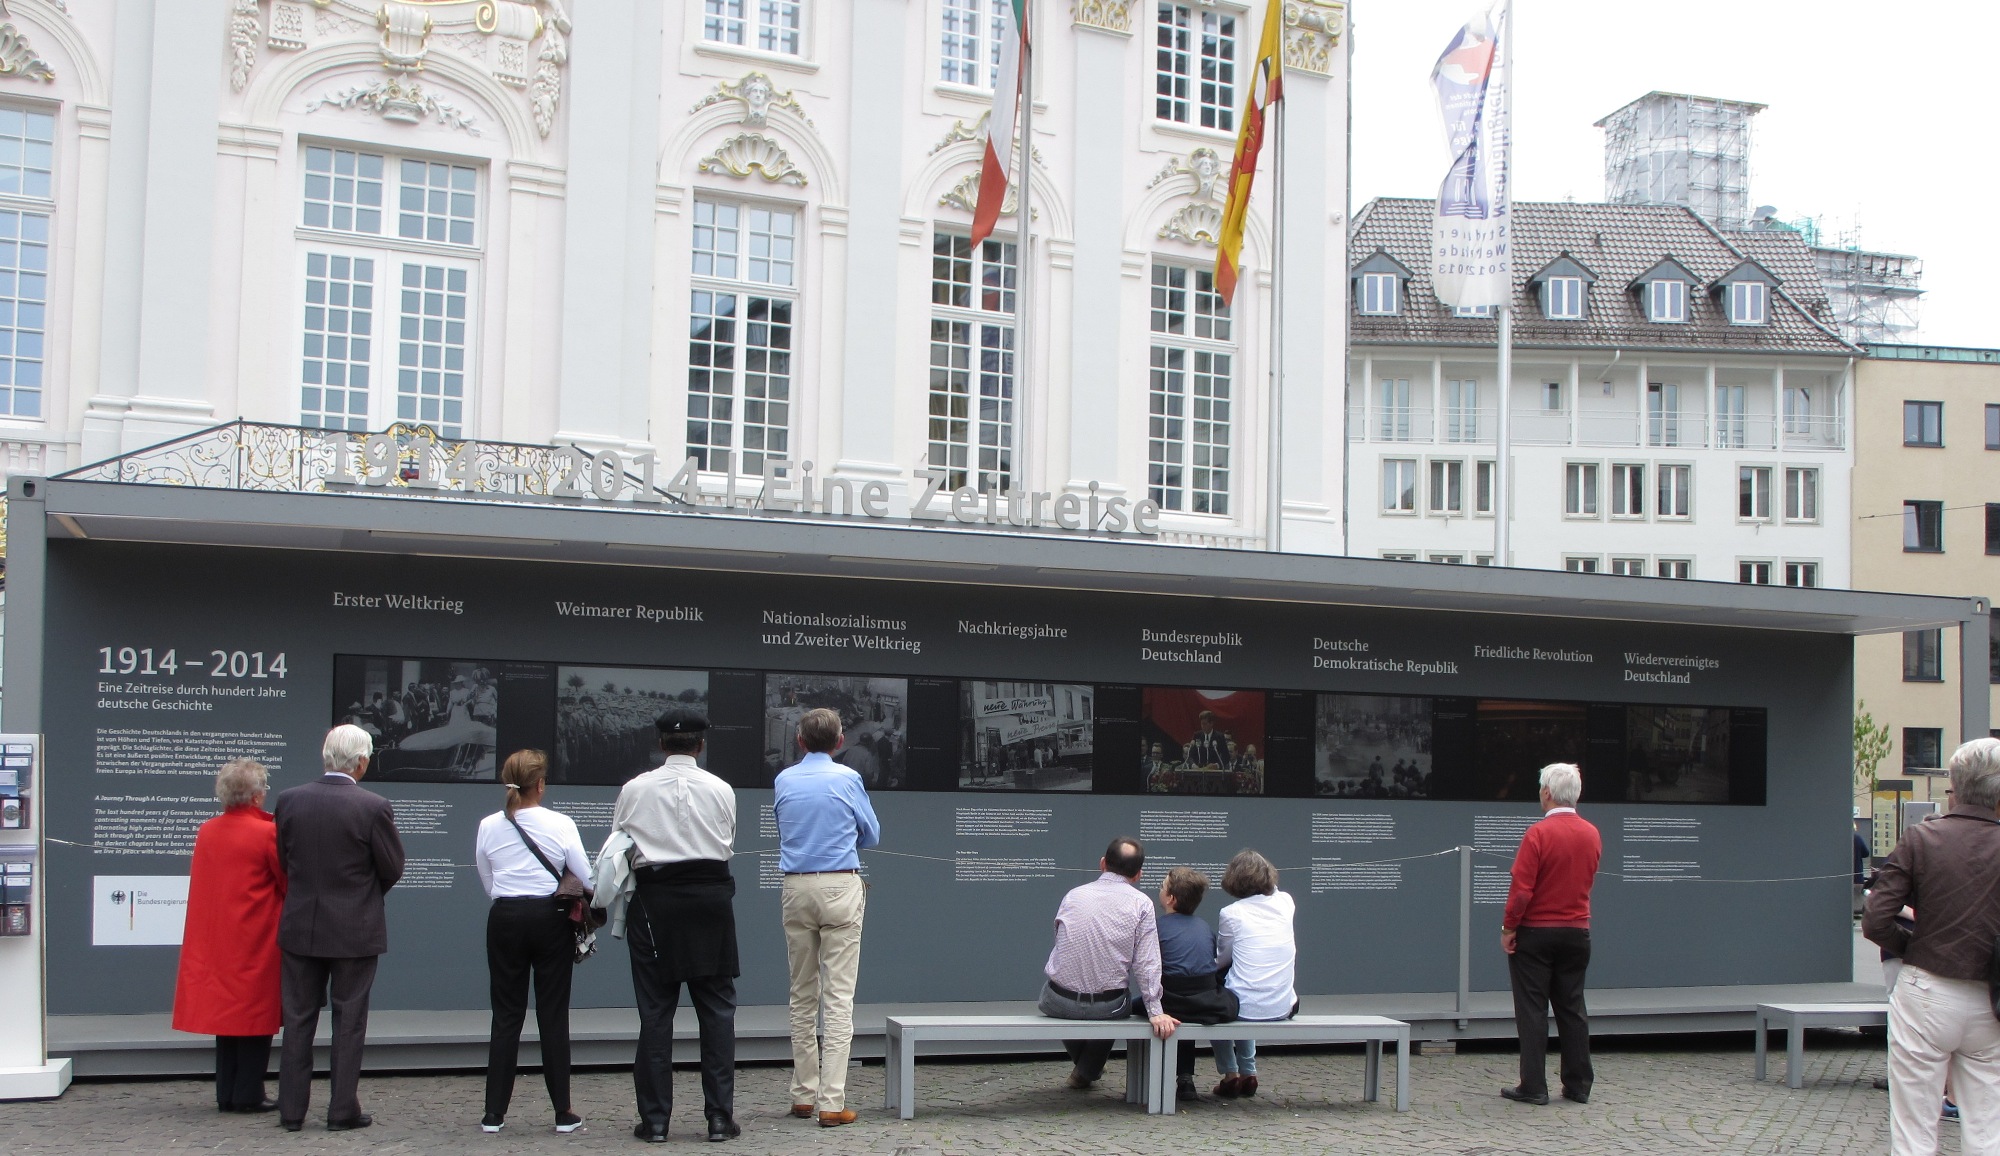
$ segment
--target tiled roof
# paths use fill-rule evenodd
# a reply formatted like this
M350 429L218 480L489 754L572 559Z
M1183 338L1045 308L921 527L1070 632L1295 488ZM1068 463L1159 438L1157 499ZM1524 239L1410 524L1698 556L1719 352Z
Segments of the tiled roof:
M1516 201L1514 208L1515 345L1522 347L1569 347L1859 354L1826 323L1826 294L1810 252L1800 235L1788 231L1720 232L1692 211L1678 206ZM1435 296L1430 283L1432 200L1385 197L1369 203L1355 216L1349 253L1354 266L1382 250L1414 271L1397 316L1351 316L1351 341L1356 344L1496 344L1498 323L1493 318L1459 318ZM1657 324L1646 321L1639 294L1625 289L1635 278L1670 256L1702 280L1700 291L1691 295L1691 319L1685 324ZM1565 252L1596 274L1585 321L1552 321L1545 317L1528 278ZM1730 325L1709 288L1748 257L1779 278L1766 326Z

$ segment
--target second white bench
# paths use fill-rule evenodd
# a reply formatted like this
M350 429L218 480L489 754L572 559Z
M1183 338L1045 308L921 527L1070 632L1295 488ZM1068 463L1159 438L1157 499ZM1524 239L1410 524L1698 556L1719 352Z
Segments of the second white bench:
M1158 1111L1169 1115L1176 1111L1176 1049L1200 1042L1253 1039L1260 1043L1313 1044L1361 1042L1365 1046L1364 1100L1379 1100L1381 1061L1385 1045L1394 1044L1397 1050L1395 1111L1409 1110L1410 1025L1403 1021L1377 1016L1300 1015L1286 1021L1238 1022L1209 1026L1185 1022L1165 1044L1156 1070L1159 1074Z
M889 1016L885 1022L885 1108L896 1109L900 1118L909 1119L915 1115L915 1064L919 1043L989 1044L1042 1043L1058 1045L1065 1040L1107 1040L1126 1043L1127 1103L1144 1103L1149 1114L1161 1112L1159 1073L1164 1044L1153 1036L1149 1020L1129 1017L1109 1020L1064 1020L1038 1015Z

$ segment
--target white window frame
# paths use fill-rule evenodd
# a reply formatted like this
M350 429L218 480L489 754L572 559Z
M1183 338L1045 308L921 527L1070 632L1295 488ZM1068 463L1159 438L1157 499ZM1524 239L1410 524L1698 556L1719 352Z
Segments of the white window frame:
M1473 463L1472 477L1473 517L1494 518L1498 478L1496 461L1491 459L1477 460Z
M1490 318L1494 316L1494 307L1489 305L1473 305L1469 306L1452 306L1452 316L1459 318Z
M1429 517L1462 518L1466 516L1467 499L1465 461L1458 459L1430 459L1427 465L1426 476L1427 499L1426 508Z
M1234 9L1198 3L1179 3L1174 0L1155 0L1152 23L1153 33L1154 120L1158 123L1225 134L1235 133L1245 15Z
M1664 578L1679 580L1692 579L1694 571L1694 562L1693 558L1669 557L1656 557L1654 563L1654 576Z
M1383 550L1380 555L1383 560L1416 562L1420 560L1420 556L1416 551L1393 550Z
M1566 554L1563 561L1565 571L1573 573L1602 573L1602 555L1584 555Z
M1546 413L1560 413L1564 411L1564 385L1560 382L1545 382L1543 387L1542 402L1542 411Z
M1408 442L1414 440L1413 433L1414 406L1410 379L1381 378L1377 386L1377 409L1379 440L1386 442Z
M1418 511L1420 481L1418 460L1413 458L1382 458L1380 474L1381 488L1379 508L1383 515L1401 517L1416 516Z
M1775 496L1772 492L1774 468L1769 464L1739 463L1735 503L1736 520L1745 523L1768 523L1774 521ZM1743 511L1744 489L1746 482L1750 487L1751 512L1747 513Z
M296 213L294 282L301 294L293 362L301 425L352 430L380 430L397 423L428 426L444 438L476 437L484 266L484 240L495 205L490 167L484 158L416 153L365 143L301 139L297 182L291 192ZM357 306L314 300L329 278L312 274L320 259L328 276L341 259L371 263L365 354L355 352L356 331L329 328L341 312L350 328L364 323ZM341 156L380 161L379 205L361 206L358 184L351 199L343 199ZM358 412L348 392L340 419L328 404L331 389L353 390L327 381L335 366L367 369L366 399ZM374 208L376 215L342 217L336 210L343 204ZM440 237L402 235L412 218L422 233L438 224ZM307 196L327 176L329 197ZM328 206L326 223L319 223L314 205ZM421 169L422 183L410 181L412 167ZM417 285L407 284L414 268Z
M1444 384L1444 441L1454 443L1478 442L1480 433L1480 380L1475 379L1448 379Z
M1645 393L1646 415L1646 444L1655 447L1674 447L1681 444L1680 431L1679 382L1648 382Z
M1401 287L1401 278L1393 272L1367 272L1360 275L1360 291L1357 295L1357 312L1363 315L1378 316L1394 316L1399 314Z
M703 0L700 10L693 14L701 25L700 40L706 44L760 53L776 57L799 59L805 56L807 29L806 0ZM791 18L789 28L783 18L787 13Z
M997 233L973 247L966 232L939 224L932 232L925 431L928 468L944 471L948 490L969 486L982 493L1014 486L1017 448L1013 444L1020 383L1017 326L1019 255L1015 238ZM938 275L948 265L945 278Z
M1426 561L1437 564L1456 565L1461 565L1465 563L1465 555L1461 553L1431 553L1426 557Z
M1613 462L1610 466L1610 517L1615 520L1644 520L1647 512L1647 464L1632 462Z
M1822 561L1815 559L1785 559L1782 564L1784 586L1796 588L1821 588L1824 574Z
M1165 510L1229 517L1235 474L1233 424L1236 395L1235 369L1239 363L1233 317L1214 286L1212 269L1155 259L1150 279L1149 340L1149 494ZM1178 481L1169 481L1169 471L1178 468ZM1178 399L1180 412L1177 420L1172 412Z
M1646 577L1648 569L1648 559L1643 556L1612 556L1609 560L1610 573L1616 575Z
M1670 278L1662 278L1647 283L1647 318L1649 322L1663 324L1680 324L1688 321L1688 286L1685 282Z
M998 82L1002 44L1006 23L1003 7L1011 0L943 0L939 33L939 79L942 84L990 92ZM976 75L967 80L963 74L969 70ZM970 28L954 27L963 24Z
M1739 584L1750 584L1771 585L1776 564L1773 559L1763 558L1737 558L1737 580Z
M9 216L13 235L0 240L0 245L13 255L4 270L10 290L0 298L5 320L0 326L5 352L0 354L0 419L28 422L47 422L50 389L49 358L53 278L56 253L56 192L60 178L56 139L62 122L54 107L9 101L0 104L0 111L21 118L22 136L8 140L21 146L16 162L6 166L17 188L0 194L0 212ZM48 140L41 141L30 126L47 129Z
M706 471L754 476L764 473L765 459L791 459L801 365L798 344L803 325L800 300L803 208L793 203L760 201L704 191L696 196L691 216L688 363L684 432L686 452ZM697 318L714 316L726 297L731 321L727 341L698 340ZM727 394L715 389L712 361L699 353L705 348L730 350ZM756 228L761 215L766 227Z
M1693 464L1681 462L1654 462L1654 495L1653 518L1660 521L1692 521L1694 490L1692 482ZM1681 479L1677 487L1673 482L1674 478Z
M1549 320L1585 320L1585 301L1584 280L1579 277L1552 277L1543 282L1543 292L1545 315Z
M1817 523L1821 521L1821 470L1817 467L1785 466L1784 520L1789 523Z
M1752 280L1735 281L1728 286L1728 320L1731 325L1763 325L1767 323L1769 312L1769 286L1760 281Z
M1715 444L1717 448L1743 448L1747 442L1747 412L1748 386L1741 384L1718 384L1715 388L1715 407L1716 411Z
M1594 461L1565 461L1564 466L1563 499L1563 517L1570 520L1601 520L1602 506L1600 488L1602 464Z

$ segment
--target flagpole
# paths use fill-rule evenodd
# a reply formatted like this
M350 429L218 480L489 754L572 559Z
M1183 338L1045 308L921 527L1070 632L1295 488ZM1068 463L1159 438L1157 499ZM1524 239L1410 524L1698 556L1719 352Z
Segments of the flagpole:
M1495 565L1503 567L1510 565L1511 528L1510 467L1510 420L1512 372L1514 295L1511 252L1512 144L1512 49L1515 31L1512 22L1512 0L1507 0L1503 18L1505 22L1502 47L1503 89L1502 127L1504 143L1502 165L1509 206L1509 256L1505 263L1506 281L1499 319L1498 392L1494 510L1495 516Z
M1031 473L1032 413L1032 291L1033 281L1031 188L1032 184L1034 101L1033 67L1034 45L1038 30L1032 15L1033 0L1021 0L1024 17L1021 58L1021 130L1019 148L1022 166L1017 203L1017 281L1014 343L1015 347L1015 442L1012 474L1014 490L1034 489ZM1010 163L1011 158L999 158L1002 164Z
M1266 535L1268 552L1282 552L1282 405L1284 380L1282 359L1283 339L1283 230L1285 195L1284 176L1284 128L1287 118L1283 101L1279 100L1269 109L1275 120L1272 134L1273 194L1271 241L1271 294L1269 395L1267 421L1267 492Z

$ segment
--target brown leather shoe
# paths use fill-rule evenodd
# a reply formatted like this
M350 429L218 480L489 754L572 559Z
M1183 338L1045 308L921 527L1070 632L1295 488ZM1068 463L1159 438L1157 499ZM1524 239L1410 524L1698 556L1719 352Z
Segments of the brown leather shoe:
M836 1127L855 1122L858 1114L853 1110L843 1110L836 1112L820 1111L819 1116L819 1125L824 1128Z
M1243 1097L1254 1097L1258 1089L1258 1077L1254 1075L1243 1075L1238 1086L1238 1094Z
M1068 1087L1074 1090L1085 1091L1089 1090L1093 1087L1095 1082L1085 1077L1082 1073L1080 1068L1073 1068L1066 1081Z
M1219 1098L1226 1099L1235 1099L1241 1094L1240 1089L1243 1078L1236 1074L1229 1074L1222 1077L1213 1090L1213 1094Z
M795 1104L791 1104L790 1113L794 1118L809 1119L814 1115L814 1106L810 1104Z

